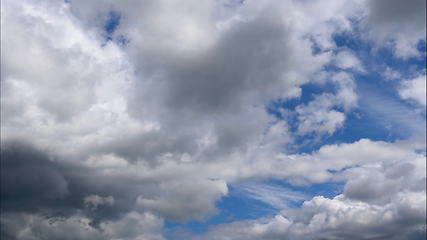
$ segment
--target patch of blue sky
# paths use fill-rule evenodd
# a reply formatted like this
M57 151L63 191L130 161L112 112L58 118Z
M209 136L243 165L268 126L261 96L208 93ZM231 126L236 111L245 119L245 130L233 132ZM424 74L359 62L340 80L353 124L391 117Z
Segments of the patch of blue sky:
M122 46L126 45L129 41L125 36L115 34L116 29L118 28L121 22L121 14L118 12L114 11L110 11L108 14L107 19L103 27L104 33L105 44L110 41L113 41L119 45Z
M119 25L121 20L121 16L118 12L112 11L110 11L108 15L108 18L104 26L104 29L106 33L110 36L111 36Z
M354 31L356 32L350 32L346 31L333 34L332 38L337 48L343 47L351 49L357 51L364 51L372 49L373 45L373 44L367 41L363 41L357 34L358 30Z

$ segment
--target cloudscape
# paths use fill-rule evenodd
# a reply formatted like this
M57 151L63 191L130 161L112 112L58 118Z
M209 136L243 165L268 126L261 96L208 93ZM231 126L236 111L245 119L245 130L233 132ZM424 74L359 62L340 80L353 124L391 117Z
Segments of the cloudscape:
M365 239L426 240L426 0L421 0L122 0L1 0L1 240L358 240Z

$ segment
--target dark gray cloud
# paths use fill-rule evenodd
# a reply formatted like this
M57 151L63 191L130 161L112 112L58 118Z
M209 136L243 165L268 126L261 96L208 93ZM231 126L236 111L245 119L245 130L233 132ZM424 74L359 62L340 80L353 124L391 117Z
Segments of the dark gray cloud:
M83 211L94 219L95 225L99 220L117 217L122 213L127 211L131 208L132 196L129 192L133 190L121 187L131 185L132 181L115 178L104 177L85 168L75 165L65 164L59 159L44 152L38 150L28 144L18 142L2 143L1 154L1 178L2 182L1 195L1 208L3 213L16 212L43 213L47 216L55 217L68 216L75 214L78 211ZM84 204L84 198L91 194L97 194L101 196L108 196L112 195L116 198L114 206L101 206L95 211L86 208ZM136 192L133 197L136 198Z
M98 227L102 222L119 219L134 209L143 212L147 211L154 212L168 219L179 221L186 221L193 218L198 219L215 213L214 201L226 193L227 189L225 182L207 179L199 181L198 186L193 186L193 181L190 176L174 176L167 173L151 176L145 176L142 168L139 177L137 172L127 170L122 172L118 171L111 173L106 169L98 169L62 160L56 156L41 151L28 144L18 142L2 143L1 156L2 161L1 172L2 187L1 191L2 212L8 213L19 212L42 214L48 218L63 217L68 217L79 214L90 219L90 224L94 227ZM99 204L94 208L87 205L87 200L91 195L99 198L112 199L106 204ZM193 201L188 203L188 196L196 193L198 197Z
M2 210L34 210L41 205L49 205L49 202L61 201L69 195L69 184L62 171L54 160L50 160L48 155L32 148L27 145L19 143L7 143L1 147L1 176L2 186L1 190Z

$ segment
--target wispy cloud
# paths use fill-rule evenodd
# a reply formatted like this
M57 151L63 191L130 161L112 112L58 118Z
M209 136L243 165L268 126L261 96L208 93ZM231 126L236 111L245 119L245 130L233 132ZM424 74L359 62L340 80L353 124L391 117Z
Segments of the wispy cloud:
M366 86L361 93L361 105L370 116L372 121L380 123L392 133L396 133L405 137L412 136L416 136L425 129L425 119L423 115L416 112L415 110L398 99L387 95Z
M239 195L243 197L253 199L264 203L276 209L283 209L288 208L295 203L309 199L309 196L303 193L286 188L276 184L271 184L259 182L246 182L233 185Z

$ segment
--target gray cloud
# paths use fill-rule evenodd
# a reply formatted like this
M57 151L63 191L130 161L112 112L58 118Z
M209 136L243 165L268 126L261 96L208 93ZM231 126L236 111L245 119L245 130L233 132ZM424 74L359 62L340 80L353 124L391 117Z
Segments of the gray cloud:
M162 231L163 221L157 217L150 214L140 214L135 212L131 212L115 221L107 221L103 223L97 228L92 227L89 219L81 215L76 215L65 218L60 217L52 218L48 218L42 215L35 214L15 213L10 213L2 214L1 222L2 226L0 235L2 239L11 240L15 239L30 240L38 240L57 239L61 240L76 239L92 239L96 240L107 239L124 239L128 240L133 239L162 240Z
M123 191L116 186L130 184L123 181L113 184L117 179L105 178L86 169L76 165L65 164L55 157L40 151L29 145L16 142L12 143L2 143L2 166L1 170L2 184L2 211L7 212L42 212L49 216L69 216L75 214L77 211L84 210L84 199L85 195L100 193L111 193L122 198ZM129 204L128 193L124 193L126 199L121 198L118 202L118 207L112 208L99 206L101 211L87 212L97 219L114 217L129 208Z
M404 58L420 56L420 52L417 49L417 45L420 40L426 40L426 29L425 25L426 13L426 1L420 0L399 1L395 0L390 1L384 0L378 1L366 1L367 7L367 17L363 20L362 24L370 33L370 37L375 40L380 47L389 46L393 47L397 56Z

